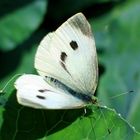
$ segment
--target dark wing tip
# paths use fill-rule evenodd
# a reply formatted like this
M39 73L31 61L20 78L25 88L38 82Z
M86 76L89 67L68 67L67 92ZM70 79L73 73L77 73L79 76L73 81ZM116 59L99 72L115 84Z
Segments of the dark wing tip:
M75 29L79 29L84 35L88 36L92 36L92 34L91 27L89 23L84 15L85 14L79 13L76 14L67 20L67 21L71 26L77 28Z

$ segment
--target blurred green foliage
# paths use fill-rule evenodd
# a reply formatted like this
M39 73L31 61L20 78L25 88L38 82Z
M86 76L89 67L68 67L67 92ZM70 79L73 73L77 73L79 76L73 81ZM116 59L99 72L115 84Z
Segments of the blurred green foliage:
M105 105L116 110L116 112L108 108L100 108L92 106L87 109L87 114L85 117L83 109L77 110L63 110L59 111L37 110L21 106L16 102L16 92L13 87L14 79L6 88L5 93L0 96L0 139L3 140L17 140L21 139L26 140L44 139L51 140L68 139L72 140L79 139L104 139L108 140L115 139L139 140L140 138L138 131L140 131L140 125L139 121L140 115L139 109L140 105L140 54L140 48L139 44L140 30L139 26L140 24L140 1L136 0L132 1L128 0L67 0L61 0L57 1L53 0L25 0L21 1L17 0L6 0L0 2L0 82L0 89L16 74L31 73L36 73L34 66L34 56L38 45L42 38L49 32L54 30L68 18L78 12L83 12L87 18L91 25L96 42L99 64L99 82L96 94L103 105ZM110 98L125 92L129 92L131 90L135 91L112 99ZM137 130L133 129L132 124ZM121 113L122 117L117 114Z

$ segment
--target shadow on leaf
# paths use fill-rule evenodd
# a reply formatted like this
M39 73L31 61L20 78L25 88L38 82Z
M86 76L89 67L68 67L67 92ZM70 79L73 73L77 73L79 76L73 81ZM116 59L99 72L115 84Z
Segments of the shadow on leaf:
M15 91L10 95L10 96L5 106L5 110L3 114L3 120L4 120L1 128L0 133L2 139L21 139L19 140L25 139L23 140L27 139L34 140L40 138L44 136L53 134L54 133L63 129L68 126L75 121L78 117L83 115L84 114L84 110L83 109L63 110L44 110L34 109L22 106L17 103Z

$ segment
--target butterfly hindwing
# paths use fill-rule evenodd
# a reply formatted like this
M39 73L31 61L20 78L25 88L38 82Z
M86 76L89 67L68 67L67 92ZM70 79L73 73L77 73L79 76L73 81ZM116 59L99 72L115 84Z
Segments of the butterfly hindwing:
M43 77L35 75L30 74L26 74L22 76L21 76L16 80L15 85L15 86L17 90L17 99L20 104L31 107L35 108L50 109L63 109L76 108L80 108L84 106L85 106L85 102L77 98L76 98L67 92L65 91L60 91L51 86L45 81L44 81Z

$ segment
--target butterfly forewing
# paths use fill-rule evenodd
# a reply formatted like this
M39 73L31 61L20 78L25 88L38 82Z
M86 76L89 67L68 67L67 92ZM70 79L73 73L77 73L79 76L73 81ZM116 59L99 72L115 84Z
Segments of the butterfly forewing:
M97 70L97 60L95 44L90 25L89 24L85 17L82 13L79 13L70 18L64 23L54 32L46 36L40 44L36 54L35 61L35 67L41 76L46 76L54 78L61 82L75 91L80 93L83 94L93 94L96 88L98 75Z

